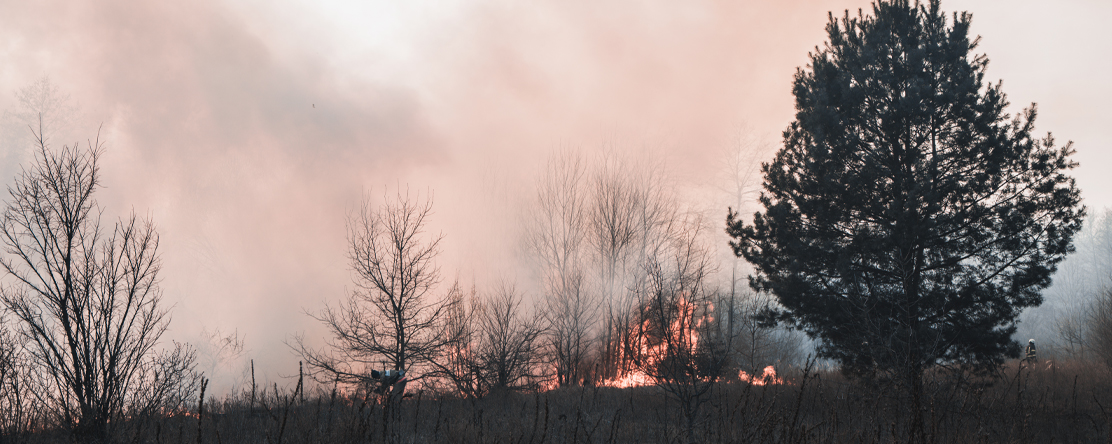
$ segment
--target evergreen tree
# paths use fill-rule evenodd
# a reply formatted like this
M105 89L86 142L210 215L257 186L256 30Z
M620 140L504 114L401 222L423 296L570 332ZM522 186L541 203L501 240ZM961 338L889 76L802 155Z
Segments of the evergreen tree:
M919 406L924 371L937 364L985 371L998 367L1006 357L1018 357L1019 345L1011 339L1020 310L1041 304L1040 291L1048 286L1057 263L1072 250L1071 240L1085 216L1078 189L1066 172L1076 166L1071 143L1056 147L1050 135L1040 139L1032 135L1036 112L1034 104L1012 119L1006 112L1007 102L999 84L983 84L987 57L971 54L978 41L969 37L970 14L954 14L950 23L937 2L883 1L873 4L872 15L829 17L827 46L810 55L811 63L795 75L796 119L784 133L784 144L771 163L764 164L763 212L756 212L750 226L731 209L727 222L735 253L752 263L758 272L750 278L752 288L774 294L784 309L765 313L765 318L800 328L819 341L819 355L837 361L848 375L891 378L901 383Z

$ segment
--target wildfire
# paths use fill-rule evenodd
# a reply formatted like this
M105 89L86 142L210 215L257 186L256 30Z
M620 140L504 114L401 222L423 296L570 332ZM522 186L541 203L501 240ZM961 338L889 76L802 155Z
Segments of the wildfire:
M673 339L671 346L695 351L699 341L699 332L697 328L705 319L695 317L696 307L684 298L680 298L676 307L676 315L664 333ZM632 335L637 338L638 357L646 362L645 368L652 368L676 350L668 350L669 343L661 338L650 339L652 335L644 334L652 331L652 319L645 319L640 326L640 334ZM624 388L655 385L657 381L640 369L630 371L619 377L603 381L598 385L608 387Z
M617 347L617 361L625 363L632 362L636 363L623 371L619 370L619 374L609 379L597 381L598 386L620 388L654 386L661 382L660 377L668 378L668 375L653 375L652 372L669 359L687 359L698 355L701 336L699 328L713 321L713 305L707 303L704 311L685 298L678 298L669 315L670 319L667 326L660 325L662 319L646 316L641 323L633 326L627 337L632 341L631 348ZM783 378L778 377L772 365L766 367L760 375L751 375L744 371L739 371L738 376L740 381L754 385L777 385L786 383ZM696 377L701 381L707 382L718 379L716 375L701 375ZM550 390L556 387L555 381L550 381L542 390Z
M777 385L785 383L783 379L778 377L773 366L769 365L763 369L763 374L759 376L751 375L744 371L739 371L739 380L754 385L762 386L768 384Z
M653 379L647 375L639 371L633 371L619 378L604 381L599 385L605 387L626 388L652 385L655 383Z

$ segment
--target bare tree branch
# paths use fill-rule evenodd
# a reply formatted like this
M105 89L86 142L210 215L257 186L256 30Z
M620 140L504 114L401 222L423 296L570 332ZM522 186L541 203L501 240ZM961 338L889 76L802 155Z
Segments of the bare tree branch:
M406 372L415 367L427 367L449 341L438 334L442 315L448 311L449 301L434 297L433 290L439 282L439 270L434 263L442 236L438 235L426 241L424 229L432 210L432 199L400 193L375 210L366 200L358 212L348 217L349 258L356 288L343 303L328 307L313 317L326 325L333 337L324 351L307 347L303 338L296 338L292 347L302 355L315 378L321 381L368 385L372 383L370 373L376 363Z
M15 282L0 289L0 302L19 322L28 357L46 379L41 396L79 440L103 440L109 433L112 422L130 411L146 409L133 394L142 386L162 394L180 387L192 370L192 354L185 352L159 356L154 350L169 321L168 312L160 307L158 236L151 221L139 221L134 215L118 222L107 238L100 226L100 211L92 195L99 186L99 160L102 150L99 140L82 149L76 144L55 152L48 149L41 132L36 134L38 145L37 162L21 174L9 191L11 198L4 212L0 236L5 251L0 266ZM147 371L158 366L182 377L167 378L165 373ZM152 402L163 402L162 396L155 396Z

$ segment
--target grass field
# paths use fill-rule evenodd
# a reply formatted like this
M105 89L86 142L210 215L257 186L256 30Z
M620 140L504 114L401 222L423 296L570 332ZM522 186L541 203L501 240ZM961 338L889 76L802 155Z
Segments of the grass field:
M884 386L847 381L834 370L783 370L785 384L758 386L740 382L720 383L707 395L693 434L697 442L794 443L864 443L913 442L917 438L930 443L1011 442L1112 442L1112 373L1104 366L1077 362L1027 368L1011 362L995 379L975 379L937 373L930 375L922 412L926 425L921 434L912 431L910 405ZM116 426L115 440L122 443L521 443L673 443L686 441L685 422L672 399L656 387L615 388L582 387L535 393L497 393L481 399L466 399L420 391L387 408L377 397L344 396L325 391L306 395L272 386L266 390L258 387L253 400L249 391L222 399L207 398L200 416L195 402L191 411L173 415L132 419ZM63 442L67 435L59 431L4 437L4 442Z

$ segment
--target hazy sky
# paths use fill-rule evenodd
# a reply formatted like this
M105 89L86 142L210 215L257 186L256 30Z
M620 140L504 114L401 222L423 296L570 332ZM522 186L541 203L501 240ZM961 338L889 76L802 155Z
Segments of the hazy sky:
M323 331L302 312L342 298L351 282L345 257L344 216L365 194L374 199L399 188L435 194L434 230L445 234L440 264L445 281L457 274L482 285L497 279L531 279L519 268L519 208L532 194L533 175L555 149L595 151L606 148L665 161L687 195L696 196L716 220L723 220L731 187L727 158L740 145L773 150L794 113L790 85L793 73L825 38L826 13L869 6L866 1L565 1L285 1L240 0L67 2L0 0L0 110L5 110L4 182L27 155L9 125L21 108L16 92L47 75L80 111L54 145L92 138L101 123L106 146L100 202L111 218L133 209L154 218L162 238L165 301L176 304L169 339L194 341L202 329L240 330L258 367L271 375L296 373L296 360L282 342L296 331L318 338ZM1001 79L1016 112L1033 102L1039 102L1038 130L1076 143L1077 178L1090 208L1112 206L1109 87L1112 4L1102 1L944 1L943 9L973 12L973 32L984 37L979 50L991 58L987 79Z

